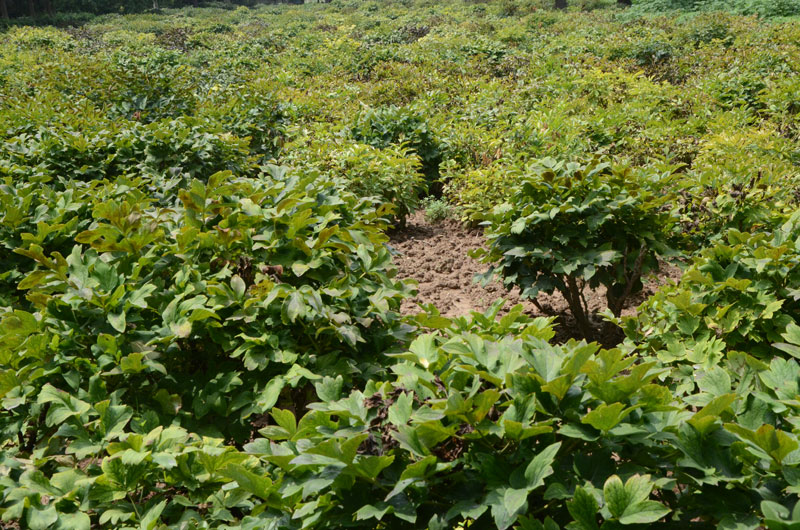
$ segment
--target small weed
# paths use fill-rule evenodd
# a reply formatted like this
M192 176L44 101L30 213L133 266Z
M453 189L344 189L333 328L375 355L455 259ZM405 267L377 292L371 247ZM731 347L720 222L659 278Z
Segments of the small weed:
M425 218L428 222L438 222L451 217L453 212L450 204L445 199L438 199L431 197L426 197L422 202L422 207L424 208Z

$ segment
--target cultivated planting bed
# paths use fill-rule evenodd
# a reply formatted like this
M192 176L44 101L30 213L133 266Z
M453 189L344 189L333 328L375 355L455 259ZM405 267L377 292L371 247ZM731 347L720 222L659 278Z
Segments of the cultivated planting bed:
M565 14L538 2L336 1L332 4L167 10L158 14L87 16L80 28L1 26L0 33L0 518L5 528L84 529L516 528L522 530L654 528L787 529L800 528L800 180L800 28L790 2L772 3L694 3L658 16L662 5L648 0L623 11L614 2L574 5ZM489 290L471 282L480 271Z

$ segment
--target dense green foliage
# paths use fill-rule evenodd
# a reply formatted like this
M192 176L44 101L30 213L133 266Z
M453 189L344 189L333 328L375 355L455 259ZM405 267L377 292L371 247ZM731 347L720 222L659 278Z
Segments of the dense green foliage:
M664 209L670 198L663 180L634 174L629 168L615 168L596 160L584 165L544 159L531 177L522 177L511 201L498 206L486 217L489 252L480 252L489 263L500 261L495 270L507 284L520 287L523 295L534 300L540 292L551 293L556 290L562 293L584 336L590 339L593 333L583 292L587 288L605 287L608 306L614 316L619 317L629 297L642 291L642 277L658 268L658 257L671 253L668 244L671 228L671 217Z
M705 365L717 363L726 351L743 351L765 360L780 354L775 347L791 327L796 326L800 308L800 276L800 233L799 218L796 214L773 234L730 231L726 240L702 251L687 270L678 285L665 288L651 298L636 317L627 319L630 336L651 352L657 352L663 362L687 361Z
M18 26L1 30L0 61L0 519L11 527L81 529L515 528L525 530L653 528L782 529L800 525L800 324L800 224L796 212L800 191L800 24L774 17L794 14L794 2L639 2L624 12L612 2L571 2L569 13L545 10L552 2L337 2L330 5L186 8L138 15L105 14L76 29ZM561 290L584 325L567 333L587 339L556 342L555 321L496 303L486 312L445 319L431 305L410 316L399 311L414 284L397 279L386 232L422 204L431 220L451 215L487 227L489 266L528 297ZM625 330L626 340L603 349L582 296L582 286L607 288L606 321ZM667 257L685 265L685 274L633 311L629 302Z
M729 11L744 15L757 15L765 17L786 17L800 14L800 1L796 0L635 0L632 15L641 13L660 14L670 10L691 12L696 11L704 12L723 11Z

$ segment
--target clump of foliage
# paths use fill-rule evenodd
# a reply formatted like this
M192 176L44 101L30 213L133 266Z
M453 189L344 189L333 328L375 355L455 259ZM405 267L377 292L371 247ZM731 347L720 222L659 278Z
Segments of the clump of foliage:
M782 391L771 385L753 399L753 387L734 393L721 382L711 386L702 378L699 391L673 394L658 382L666 370L656 362L639 363L619 350L602 350L596 345L572 341L559 347L547 344L554 334L547 319L525 317L520 306L498 321L498 303L487 312L449 321L435 315L422 316L441 331L419 335L407 348L396 353L390 376L343 393L341 376L319 378L315 384L316 399L307 412L276 407L270 411L271 423L243 447L225 446L220 439L195 436L180 426L158 427L152 418L137 419L137 407L120 403L121 393L67 393L45 384L37 400L47 410L43 422L57 431L49 448L38 451L39 470L18 455L4 454L4 518L22 520L33 529L57 524L83 528L101 519L101 524L176 525L199 521L219 527L352 527L447 528L459 525L541 528L649 525L653 528L692 527L699 516L718 525L758 525L760 520L791 519L783 506L791 505L793 494L781 493L791 483L798 443L795 435L761 420L762 405L780 406ZM777 366L761 370L763 379L777 382ZM796 361L784 367L800 373ZM756 514L750 507L762 503Z
M421 204L426 220L433 223L442 221L449 218L453 215L452 207L445 199L438 199L429 196L424 199Z
M800 250L797 245L800 240L800 217L796 214L773 233L728 231L726 239L700 252L677 285L664 288L653 296L641 307L637 316L626 318L623 326L629 338L648 354L656 353L661 361L673 363L684 362L708 366L718 364L726 355L738 351L766 360L781 353L774 344L784 342L783 336L795 326L800 305Z
M677 211L680 217L688 247L702 248L723 238L730 230L741 231L769 231L779 226L784 219L784 212L791 209L795 201L791 183L784 187L780 187L752 178L750 182L741 184L729 181L713 186L686 181L686 187L681 190Z
M464 221L474 222L484 215L486 211L510 198L513 193L521 173L520 169L503 167L499 164L492 164L466 171L451 164L445 171L443 175L445 194L451 202L457 205Z
M5 36L7 40L7 45L14 47L18 50L44 49L59 50L70 50L75 48L76 44L75 39L61 31L50 28L21 27L10 29Z
M310 152L315 153L313 157L304 156L304 163L323 171L350 191L361 197L377 197L383 204L391 205L392 215L400 226L404 226L406 217L418 207L420 195L426 191L426 184L421 171L421 162L418 156L405 147L389 146L380 150L370 145L354 143L343 149L333 145L323 145L318 152L314 150L316 146L309 146Z
M729 11L744 15L758 15L764 17L786 17L800 14L800 3L796 0L636 0L634 4L633 14L647 13L652 14L660 14L666 11L699 11L704 12Z
M442 152L440 144L424 117L411 109L392 106L373 109L365 109L358 114L351 129L351 135L356 141L365 143L378 148L385 148L393 145L409 147L422 161L422 170L428 180L429 184L438 178Z
M526 176L509 201L496 207L486 217L488 251L478 251L484 262L497 264L489 271L498 274L506 285L520 287L523 296L533 299L541 292L550 293L556 290L563 295L584 336L593 337L593 328L583 292L585 288L605 287L608 307L612 314L619 316L627 300L643 288L642 277L658 268L658 257L668 255L670 234L674 220L664 208L669 196L663 193L664 179L643 177L626 168L615 167L596 159L586 164L545 159Z
M247 436L250 416L268 411L284 389L327 374L346 375L349 381L380 368L370 350L384 351L399 335L397 308L406 287L393 280L389 253L382 245L381 218L370 202L337 192L336 187L310 177L238 179L227 172L214 174L206 183L196 180L176 193L181 201L170 208L155 207L140 186L131 185L124 197L95 203L92 213L94 222L74 237L76 243L66 257L56 251L46 255L33 234L15 251L36 263L37 268L18 283L33 307L6 312L2 320L2 354L16 404L3 418L2 431L8 436L27 432L26 447L34 447L47 437L49 427L35 418L48 407L36 398L46 385L79 396L92 389L118 395L117 403L137 407L152 424L179 424L192 431L241 440ZM46 230L70 230L71 226L57 225Z
M181 118L174 120L166 120L146 125L135 125L120 130L80 131L68 128L43 127L31 134L21 134L0 146L6 158L0 167L0 174L13 175L32 180L43 176L53 180L68 174L75 180L93 180L138 173L160 176L170 172L191 177L210 174L219 171L248 171L254 167L247 141L227 133L216 124L189 118Z

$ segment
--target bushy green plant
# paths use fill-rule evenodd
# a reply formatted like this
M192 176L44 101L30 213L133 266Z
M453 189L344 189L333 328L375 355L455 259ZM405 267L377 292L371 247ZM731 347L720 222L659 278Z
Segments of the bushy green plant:
M488 166L465 171L461 168L455 167L447 167L443 176L446 182L444 189L445 196L458 207L464 221L475 222L481 218L488 210L510 198L521 177L522 171L517 168L502 168L496 163Z
M19 284L35 267L35 263L14 251L31 242L37 244L47 253L60 252L63 256L70 253L76 234L87 229L92 220L91 205L94 200L112 198L80 182L71 182L64 188L58 190L36 178L29 182L8 176L0 185L0 307L22 308L30 306L24 299L25 292L17 288ZM117 192L116 197L121 197L126 192L123 188Z
M445 199L437 199L433 197L426 197L421 204L425 217L428 222L434 223L442 221L451 217L453 212L450 204Z
M744 73L732 72L728 73L726 72L718 77L709 87L712 94L720 105L726 109L730 109L742 107L753 110L759 110L762 106L759 96L766 87L765 81L761 76Z
M670 232L674 221L664 208L668 200L660 178L643 177L626 168L615 167L597 160L584 164L545 159L527 176L523 178L509 201L494 208L484 222L490 249L477 253L508 286L519 286L523 296L533 299L541 292L559 291L567 301L582 333L587 337L594 336L583 292L585 288L605 287L609 311L619 316L628 298L642 289L642 277L658 267L658 256L668 255Z
M329 172L335 178L341 181L348 190L361 197L377 197L384 203L392 206L394 215L401 226L405 225L405 218L415 210L419 202L419 196L425 189L425 183L421 173L421 162L418 157L406 148L390 146L381 150L364 144L353 144L347 148L332 153Z
M695 47L711 43L714 41L719 41L729 46L733 41L733 37L730 33L729 21L717 14L705 16L701 16L694 20L685 35L685 39Z
M79 396L95 387L120 396L118 400L167 425L175 421L192 431L241 440L247 436L250 416L268 411L284 389L328 373L359 378L379 369L374 351L382 351L399 337L397 307L406 287L393 280L389 251L382 247L381 220L372 203L341 192L324 180L283 176L241 180L224 171L174 191L181 201L168 208L154 207L146 193L147 182L129 181L125 196L96 203L93 208L94 222L76 236L68 254L44 253L40 238L48 231L75 231L70 224L38 225L39 234L23 234L23 244L14 250L37 265L18 285L34 307L5 313L2 320L2 363L13 384L16 403L2 419L6 444L19 432L27 432L32 447L47 439L47 427L35 420L43 404L35 399L45 384Z
M375 109L366 109L361 111L356 118L351 130L351 135L356 141L368 144L379 148L384 148L393 145L399 146L404 145L410 149L421 158L423 171L430 184L438 177L442 154L439 142L423 117L411 109L391 106Z
M17 27L10 30L6 35L8 45L24 50L72 50L75 46L75 40L65 33L52 28Z
M219 438L199 437L178 426L160 427L152 415L139 418L138 407L119 403L125 395L96 385L83 392L66 393L47 383L38 395L43 426L55 431L50 443L38 445L36 465L19 453L4 452L1 485L4 519L38 529L57 524L78 529L95 524L162 525L200 524L220 528L325 528L389 526L399 528L472 526L591 529L646 525L651 528L702 528L702 524L748 527L796 519L790 512L798 442L782 421L796 419L785 405L800 369L795 360L756 369L766 384L761 391L748 384L735 390L710 372L701 375L697 389L673 394L658 381L667 373L657 362L637 363L636 357L574 341L554 347L547 342L554 334L547 319L524 317L521 305L499 320L497 303L489 311L450 321L434 314L421 315L418 322L436 326L441 331L419 335L406 349L397 352L390 376L345 393L341 376L326 376L315 380L316 401L303 413L291 401L271 410L271 423L241 449L224 445ZM20 314L4 320L5 329L14 328L18 337L39 325ZM166 410L175 406L169 395L161 395ZM763 412L782 410L782 417ZM5 404L17 397L6 393Z
M34 134L19 134L0 147L8 158L0 167L0 173L13 174L30 179L33 175L42 173L53 179L66 176L75 180L95 180L138 172L162 176L172 173L192 177L206 175L225 170L248 172L256 165L250 157L249 142L226 132L221 126L210 121L184 117L176 120L165 120L143 126L137 124L117 130L79 131L68 128L60 130L54 127L40 129Z
M694 11L728 11L745 15L758 15L764 17L785 17L800 14L800 3L796 0L634 0L634 13L644 13L661 14L667 11L683 10Z
M671 59L674 53L672 45L665 42L656 40L654 41L643 43L629 52L639 67L654 67Z
M791 209L795 201L793 194L795 186L788 182L786 187L780 188L753 177L748 183L731 182L714 186L697 186L697 181L686 180L686 186L681 188L678 210L687 247L691 249L702 248L724 238L729 230L746 231L768 231L778 226L783 221L783 212Z
M728 231L726 239L700 252L677 285L664 288L648 300L639 310L639 316L626 318L624 328L629 338L648 354L656 354L663 362L690 363L705 366L714 366L732 352L742 352L766 360L781 354L774 344L784 342L783 336L795 325L800 305L800 217L796 214L773 233Z
M113 78L114 86L105 86L100 97L113 100L108 113L114 118L123 117L149 123L166 118L173 118L193 113L197 103L195 93L185 87L194 81L188 77L188 71L181 63L179 51L156 48L142 50L141 46L132 51L122 49L116 50L110 58L108 68Z

